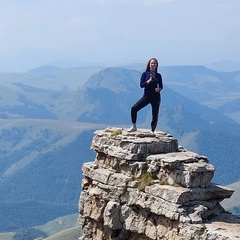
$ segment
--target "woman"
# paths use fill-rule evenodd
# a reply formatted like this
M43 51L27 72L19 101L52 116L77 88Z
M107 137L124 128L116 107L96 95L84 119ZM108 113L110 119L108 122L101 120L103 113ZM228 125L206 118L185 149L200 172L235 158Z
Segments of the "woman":
M152 58L148 61L147 66L145 72L143 72L140 81L140 88L144 88L144 92L143 97L132 106L131 110L131 114L132 126L128 131L129 132L137 131L136 120L137 122L137 112L149 104L151 104L152 110L151 132L154 136L154 132L157 126L159 110L161 100L160 91L163 89L162 78L161 74L157 72L158 70L158 62L156 58Z

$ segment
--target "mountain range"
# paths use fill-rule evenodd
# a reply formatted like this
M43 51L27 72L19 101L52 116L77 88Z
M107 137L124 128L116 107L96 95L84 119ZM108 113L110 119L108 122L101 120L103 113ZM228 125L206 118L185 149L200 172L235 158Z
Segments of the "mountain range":
M130 107L144 94L139 85L139 80L142 71L138 65L111 68L97 67L88 67L67 69L50 66L46 66L34 69L26 73L0 73L0 80L0 185L0 210L1 214L0 231L7 231L42 224L60 216L76 213L81 186L81 167L84 162L94 160L94 154L90 148L94 130L108 126L129 127L131 123L130 118ZM240 72L218 72L202 66L176 66L174 67L160 67L164 85L157 130L165 131L177 138L182 146L201 155L205 155L216 168L213 181L225 185L239 181L239 162L240 112L238 107L240 99L239 90ZM151 110L149 106L138 113L138 127L150 128Z

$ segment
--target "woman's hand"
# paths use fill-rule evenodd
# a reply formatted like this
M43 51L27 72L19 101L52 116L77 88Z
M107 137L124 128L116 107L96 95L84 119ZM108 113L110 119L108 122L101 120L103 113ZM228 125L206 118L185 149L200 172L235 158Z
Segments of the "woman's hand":
M153 76L151 74L150 77L147 81L147 84L150 84L153 80Z
M155 88L156 93L157 92L160 92L161 90L161 88Z

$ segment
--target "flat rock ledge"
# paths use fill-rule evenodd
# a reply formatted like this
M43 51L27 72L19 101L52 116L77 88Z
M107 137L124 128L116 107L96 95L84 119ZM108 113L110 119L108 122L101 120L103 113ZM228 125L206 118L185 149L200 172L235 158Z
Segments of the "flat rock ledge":
M178 141L172 136L163 132L159 131L153 137L145 128L129 133L126 129L116 128L108 128L95 131L91 148L97 153L94 162L85 162L82 167L84 178L82 182L82 190L79 202L79 222L82 226L82 240L99 239L107 239L149 240L153 239L190 240L195 239L208 240L215 240L240 239L240 219L226 212L220 204L223 199L232 197L233 190L211 183L214 173L214 166L209 163L208 158L186 150L178 145ZM214 227L214 218L230 219L234 225L230 232L226 229L220 231L218 227Z

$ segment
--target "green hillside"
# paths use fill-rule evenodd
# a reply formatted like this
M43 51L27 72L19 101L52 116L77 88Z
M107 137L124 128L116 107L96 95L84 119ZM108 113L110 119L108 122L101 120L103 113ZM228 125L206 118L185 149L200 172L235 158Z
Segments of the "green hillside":
M15 234L14 232L9 232L11 233L0 233L0 240L12 240L12 239Z
M65 239L70 240L78 240L81 235L81 228L80 226L77 226L73 227L67 228L49 237L45 238L45 240L67 240Z
M222 205L225 209L226 210L231 212L237 215L240 215L240 181L237 182L226 186L235 191L230 199L225 199L222 203Z
M1 233L0 234L0 240L9 240L18 239L25 240L26 238L30 238L35 234L36 234L38 230L40 234L42 231L42 233L47 235L49 237L43 237L35 238L39 240L41 239L52 240L56 239L57 240L73 240L78 239L81 234L81 227L77 222L78 218L78 214L76 213L77 214L68 215L54 219L40 226L36 226L30 229L26 229L18 230L17 232Z
M23 74L18 73L6 74L0 73L0 93L1 97L0 106L0 204L1 220L0 231L13 231L40 225L59 217L77 212L82 178L81 169L83 162L94 160L95 154L90 148L94 130L112 126L130 127L130 111L132 104L142 96L144 90L139 87L139 79L141 71L128 68L86 68L62 69L47 65ZM240 151L238 145L240 134L240 125L228 116L238 115L239 86L238 82L239 72L229 73L221 73L210 70L202 66L160 67L163 78L164 86L157 129L171 134L179 140L180 145L199 154L207 156L216 169L213 181L219 184L225 185L239 181L239 175L240 163L238 158ZM138 114L138 127L150 128L151 110L149 105Z

